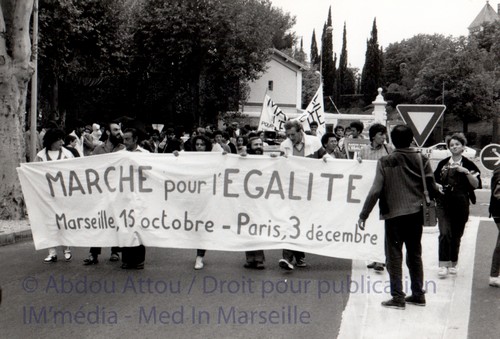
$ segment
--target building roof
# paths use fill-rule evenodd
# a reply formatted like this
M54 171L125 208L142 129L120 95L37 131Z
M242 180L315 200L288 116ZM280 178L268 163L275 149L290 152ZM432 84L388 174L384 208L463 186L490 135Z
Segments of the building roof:
M500 16L493 8L489 3L487 0L485 5L473 21L469 26L468 29L472 31L473 30L480 28L483 24L487 23L491 23L497 20L500 20Z
M308 66L305 65L293 58L289 56L285 53L278 50L279 49L272 48L271 51L274 54L278 56L279 56L285 60L285 62L289 62L293 64L297 67L302 70L308 69Z

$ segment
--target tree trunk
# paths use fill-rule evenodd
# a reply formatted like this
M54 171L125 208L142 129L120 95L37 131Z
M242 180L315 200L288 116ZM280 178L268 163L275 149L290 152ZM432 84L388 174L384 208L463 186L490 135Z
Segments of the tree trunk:
M25 109L27 90L27 82L21 85L14 75L9 78L11 79L0 78L0 140L3 140L0 150L0 159L2 159L2 163L0 167L0 219L19 219L25 216L24 202L16 169L25 158L24 139L25 135L24 120ZM0 70L3 74L3 66Z
M16 169L25 158L25 129L26 99L29 79L34 69L30 62L31 52L31 45L29 33L29 26L34 0L18 1L13 0L9 1L5 0L0 3L0 145L0 158L2 162L0 166L0 219L19 219L25 217L25 205Z

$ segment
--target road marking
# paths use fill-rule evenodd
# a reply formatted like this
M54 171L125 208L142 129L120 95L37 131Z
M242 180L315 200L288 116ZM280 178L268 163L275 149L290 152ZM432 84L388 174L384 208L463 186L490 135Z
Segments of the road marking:
M338 338L414 338L416 334L422 338L467 338L469 320L475 247L479 222L487 219L483 217L471 217L462 238L459 265L459 271L456 277L450 276L445 279L438 279L437 275L438 267L438 232L424 232L422 239L422 245L424 269L424 286L427 290L427 307L422 307L407 305L405 311L383 308L379 303L390 298L388 273L378 274L366 268L366 262L358 261L352 261L352 281L369 281L372 287L371 292L366 289L360 293L351 291L348 302L342 315L342 321ZM406 293L411 294L408 269L403 264L403 285ZM384 291L376 291L375 286L384 286Z

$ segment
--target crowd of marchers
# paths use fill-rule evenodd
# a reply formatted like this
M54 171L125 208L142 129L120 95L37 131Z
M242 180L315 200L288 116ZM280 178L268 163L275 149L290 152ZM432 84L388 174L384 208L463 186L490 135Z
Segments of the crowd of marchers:
M459 133L448 137L446 141L451 156L440 161L436 168L432 168L429 160L413 147L413 131L405 125L395 126L390 133L390 144L388 137L389 132L383 124L375 123L368 127L368 137L363 134L364 124L356 120L345 127L338 125L331 132L319 133L317 123L310 124L310 130L304 131L302 123L297 120L288 120L284 126L286 137L279 145L280 156L289 157L307 157L328 162L332 159L354 159L351 161L377 160L375 179L360 211L358 225L361 231L370 226L365 223L374 207L378 202L380 218L385 221L385 262L371 262L366 266L381 274L386 268L390 279L391 299L383 302L381 306L404 310L406 303L425 307L426 301L423 286L423 270L421 242L423 227L422 206L425 202L425 192L436 202L439 232L438 251L439 278L459 278L460 243L469 217L469 206L477 201L473 191L481 187L480 172L477 166L462 154L467 143L466 137ZM159 131L113 121L102 125L79 122L74 130L66 132L53 123L46 124L37 136L37 150L35 160L28 157L28 161L52 161L77 157L84 157L121 151L159 153L200 152L219 152L226 154L277 156L276 152L266 154L267 141L265 132L233 122L218 130L212 125L194 128L187 134L183 128L164 127ZM500 287L500 181L500 165L492 176L490 211L499 232L492 259L489 286ZM122 261L122 269L144 269L146 247L141 246L111 249L109 261ZM280 268L288 271L309 266L304 252L284 249L278 264ZM246 251L245 269L265 269L264 250ZM402 278L403 244L406 249L406 264L410 271L412 295L406 296L403 291ZM98 265L101 248L92 246L89 251L89 256L82 261L84 265ZM346 149L347 139L368 138L370 142L355 152ZM198 248L193 269L204 269L206 250ZM44 263L54 263L58 260L56 248L50 248ZM65 261L72 261L71 248L65 246L63 253Z

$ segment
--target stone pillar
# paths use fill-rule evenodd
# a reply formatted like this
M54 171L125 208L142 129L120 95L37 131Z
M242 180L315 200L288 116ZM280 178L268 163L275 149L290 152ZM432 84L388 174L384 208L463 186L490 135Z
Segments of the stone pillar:
M376 98L372 103L374 107L372 114L374 117L375 122L378 122L384 125L386 125L387 120L387 116L386 107L387 103L382 95L382 88L378 88L378 94Z

